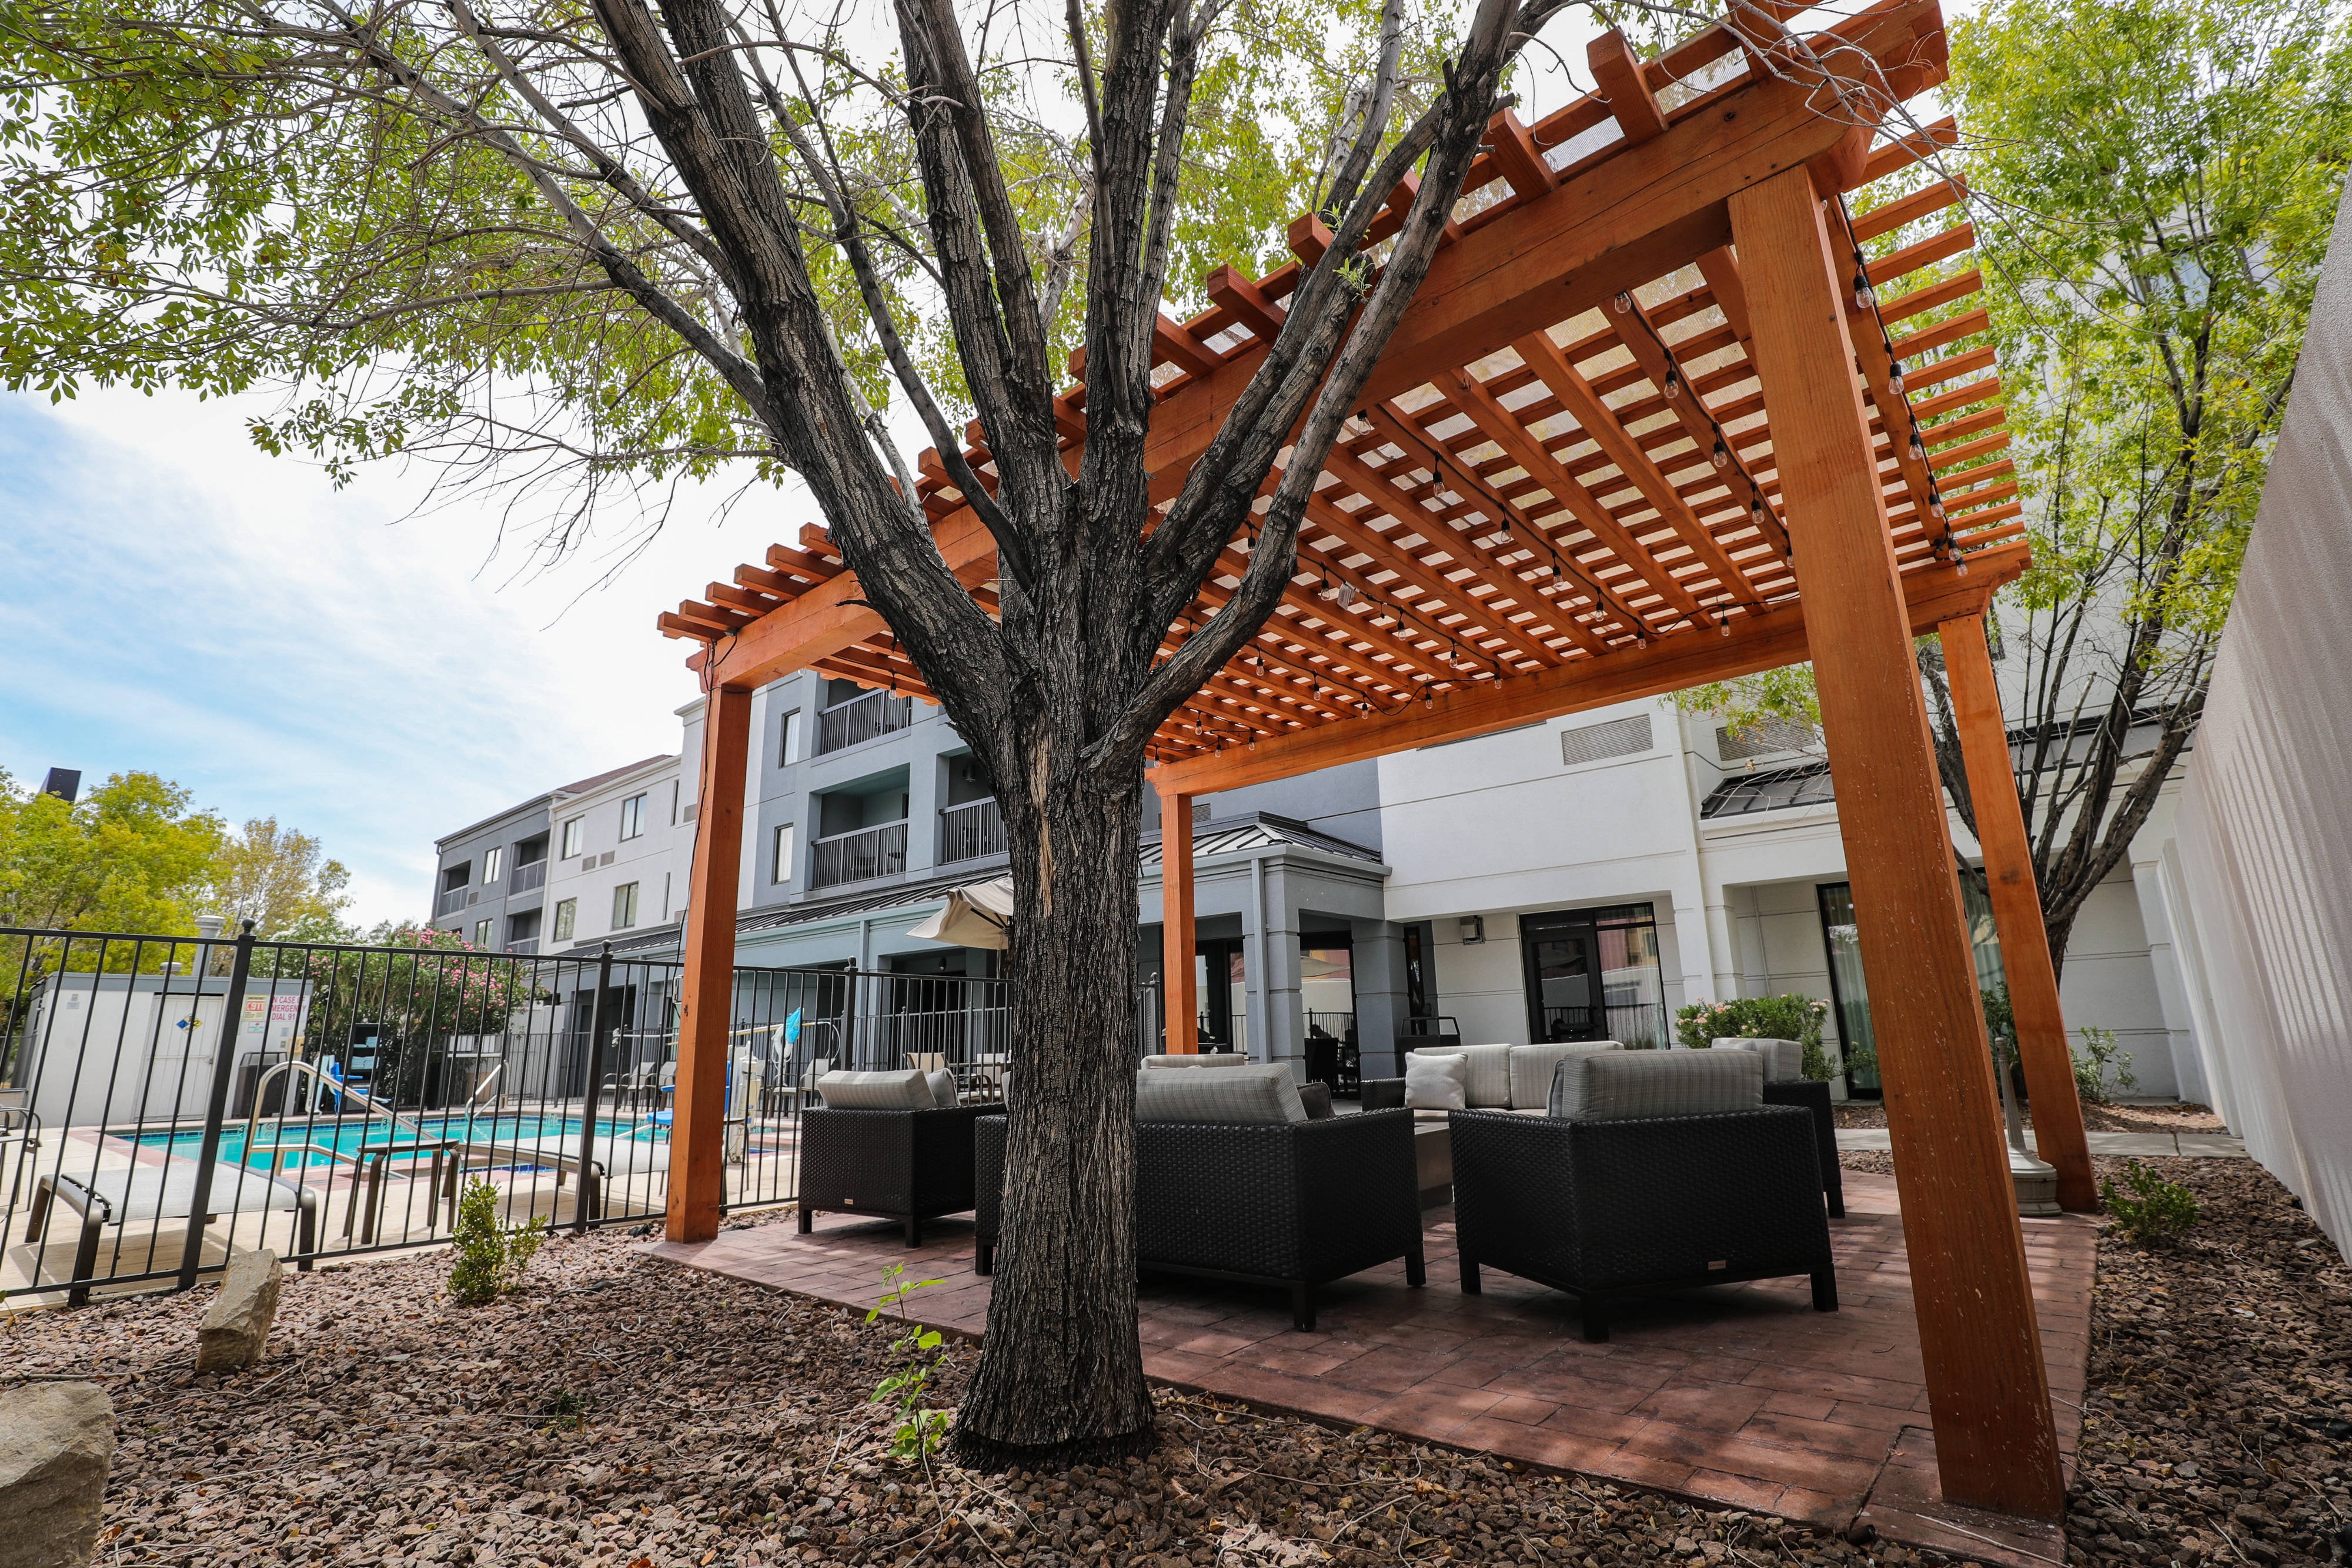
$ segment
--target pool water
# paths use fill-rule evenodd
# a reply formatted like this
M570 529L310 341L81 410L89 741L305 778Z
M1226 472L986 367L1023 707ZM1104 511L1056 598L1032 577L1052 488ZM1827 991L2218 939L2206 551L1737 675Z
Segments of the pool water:
M412 1145L446 1138L478 1144L529 1145L543 1139L577 1139L583 1125L579 1116L485 1115L423 1116L395 1129L380 1119L317 1119L258 1124L249 1149L244 1124L228 1124L221 1130L218 1159L224 1163L243 1163L257 1168L270 1168L275 1149L312 1149L278 1155L275 1169L295 1169L338 1164L324 1149L352 1157L390 1144ZM135 1134L129 1140L144 1146L165 1148L173 1155L194 1158L200 1153L204 1134L196 1130ZM647 1143L658 1134L651 1124L600 1120L596 1125L597 1137Z

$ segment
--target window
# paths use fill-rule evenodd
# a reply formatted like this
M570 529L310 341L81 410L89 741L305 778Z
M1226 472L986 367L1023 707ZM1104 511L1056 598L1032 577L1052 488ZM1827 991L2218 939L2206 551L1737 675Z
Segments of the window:
M471 862L467 862L446 869L443 873L443 891L449 891L465 888L469 884Z
M1526 915L1519 917L1531 1040L1538 1042L1613 1039L1632 1049L1654 1049L1667 1043L1667 1027L1653 905L1645 904Z
M619 838L625 841L639 837L644 832L646 795L640 794L627 799L621 803Z
M495 847L485 851L482 879L485 885L499 880L503 868L504 851L502 847Z
M783 824L774 829L772 870L772 881L778 885L791 884L794 848L794 825Z
M611 928L617 930L635 926L637 916L639 884L634 882L617 886L614 892Z
M682 779L673 779L669 810L669 819L671 825L677 825L678 819L682 788Z
M778 766L789 765L802 759L803 730L803 716L801 710L793 710L782 716L780 721L781 735L778 756Z
M475 946L487 948L493 946L493 922L488 918L474 923L473 941Z
M562 823L560 858L571 858L578 856L583 852L584 818L573 818Z
M576 898L562 900L555 905L553 940L563 941L572 939L574 934L578 902Z

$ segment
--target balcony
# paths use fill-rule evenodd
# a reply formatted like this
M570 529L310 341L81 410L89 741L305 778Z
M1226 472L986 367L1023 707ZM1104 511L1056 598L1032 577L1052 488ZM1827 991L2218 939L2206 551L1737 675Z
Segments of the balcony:
M524 893L543 887L546 877L548 862L543 859L530 863L515 866L509 883L509 894Z
M465 907L471 900L472 889L461 886L445 890L438 895L435 913L436 917L446 915Z
M819 712L816 753L823 756L906 727L911 721L912 699L877 690Z
M941 810L942 832L940 860L943 864L1005 852L1008 845L999 803L991 798Z
M504 950L509 954L528 956L536 955L539 949L539 940L536 936L509 940Z
M905 871L908 824L904 821L815 840L811 887L822 888L899 874Z

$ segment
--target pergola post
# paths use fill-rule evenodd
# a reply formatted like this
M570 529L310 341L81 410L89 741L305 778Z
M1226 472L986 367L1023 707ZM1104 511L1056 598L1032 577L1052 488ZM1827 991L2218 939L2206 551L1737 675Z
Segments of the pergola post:
M2052 963L2029 841L2019 800L2011 754L1982 618L1973 614L1943 622L1938 626L2009 990L2019 1051L2032 1103L2035 1147L2041 1158L2055 1167L2059 1205L2075 1212L2095 1212L2098 1205L2054 967Z
M1164 1051L1175 1054L1194 1054L1199 1051L1194 942L1194 889L1192 829L1194 797L1189 794L1161 794L1161 882L1162 893Z
M1734 193L1728 206L1753 328L1752 354L1771 414L1774 455L1806 616L1876 1034L1943 1495L1947 1501L2052 1521L2062 1517L2065 1495L2032 1294L1997 1105L1990 1053L1952 865L1947 826L1878 466L1847 326L1853 267L1832 244L1811 172L1798 166Z
M734 984L736 924L745 780L753 694L751 689L720 685L709 691L705 705L695 853L689 875L679 1028L679 1057L676 1079L665 1234L672 1241L703 1241L716 1237L724 1197L724 1126Z

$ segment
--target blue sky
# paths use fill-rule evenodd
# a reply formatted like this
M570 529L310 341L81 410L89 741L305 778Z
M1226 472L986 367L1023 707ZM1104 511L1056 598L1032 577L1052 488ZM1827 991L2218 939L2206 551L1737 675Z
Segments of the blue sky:
M25 784L56 765L81 768L87 781L132 768L162 773L234 821L268 815L315 835L352 871L353 915L362 923L424 915L436 838L548 787L677 746L676 707L696 695L681 645L654 632L653 615L797 530L799 505L784 498L740 508L724 527L685 508L638 558L614 568L635 519L615 516L583 554L557 570L519 580L514 555L496 556L497 496L404 518L422 491L422 476L372 469L339 494L314 468L250 448L238 402L108 392L53 407L44 399L0 394L0 765Z

